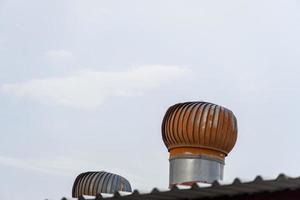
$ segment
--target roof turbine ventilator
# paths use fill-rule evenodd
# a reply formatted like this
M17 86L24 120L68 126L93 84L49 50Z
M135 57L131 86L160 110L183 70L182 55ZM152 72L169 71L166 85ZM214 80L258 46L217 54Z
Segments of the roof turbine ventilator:
M116 192L121 191L128 192L132 192L131 186L128 180L121 176L103 171L98 171L100 172L88 172L82 173L78 175L74 182L72 192L72 197L77 198L84 195L96 196L97 194L104 193L114 194Z
M163 140L170 154L170 168L169 187L179 184L186 185L191 185L196 182L211 183L217 180L222 180L223 176L223 171L225 158L235 145L237 138L237 121L232 111L221 106L206 102L187 102L183 103L179 103L172 106L167 110L162 123L162 134Z

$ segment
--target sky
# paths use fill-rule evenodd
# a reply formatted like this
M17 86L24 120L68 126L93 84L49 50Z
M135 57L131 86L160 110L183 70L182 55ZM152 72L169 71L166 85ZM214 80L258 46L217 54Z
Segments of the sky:
M230 182L236 177L250 181L257 175L273 179L281 172L293 177L300 175L299 133L300 97L300 2L296 0L253 0L249 1L231 0L226 1L216 0L205 1L151 0L140 1L92 0L87 1L69 0L40 1L36 0L0 0L0 175L0 199L18 200L23 199L59 199L64 196L70 197L73 181L80 172L95 170L104 170L122 175L130 181L133 188L148 192L154 187L166 189L168 185L168 152L161 139L161 122L167 108L175 103L189 101L207 101L230 108L237 117L239 131L236 146L226 159L224 180Z

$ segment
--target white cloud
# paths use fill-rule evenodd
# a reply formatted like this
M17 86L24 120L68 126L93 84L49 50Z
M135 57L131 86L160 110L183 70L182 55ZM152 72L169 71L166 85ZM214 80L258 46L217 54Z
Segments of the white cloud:
M110 164L104 163L96 159L87 158L83 159L78 157L75 159L68 156L59 156L43 158L28 158L12 157L4 155L0 155L0 166L8 166L13 168L27 171L31 171L39 173L62 176L69 177L73 179L79 174L85 171L96 171L103 170L114 173L122 175L129 179L134 185L138 184L142 186L142 188L146 188L150 189L148 181L147 184L144 179L141 178L141 175L137 174L134 168L132 169L126 169L118 167L118 165L116 162L113 166Z
M71 61L73 59L73 55L72 52L62 49L58 49L60 50L50 50L45 53L45 56L50 60L54 62L62 62Z
M189 70L187 68L176 66L155 65L153 66L144 66L130 69L130 70L119 72L91 71L85 70L71 73L64 77L57 77L41 79L35 79L23 82L1 85L1 91L15 96L33 99L42 103L52 103L69 106L83 108L93 108L97 107L105 100L110 97L117 96L131 96L143 93L146 90L153 89L174 81L187 74Z
M34 171L44 173L63 175L70 176L75 172L79 170L73 166L79 166L79 161L73 160L66 158L59 157L51 159L24 159L13 157L11 157L0 155L0 165L10 166L11 167L19 169Z
M101 166L100 163L94 160L74 159L69 157L61 156L42 158L25 158L27 159L16 157L12 157L4 155L0 155L0 165L2 165L24 170L56 175L67 176L72 177L77 174L83 171L81 170L97 169L97 167Z

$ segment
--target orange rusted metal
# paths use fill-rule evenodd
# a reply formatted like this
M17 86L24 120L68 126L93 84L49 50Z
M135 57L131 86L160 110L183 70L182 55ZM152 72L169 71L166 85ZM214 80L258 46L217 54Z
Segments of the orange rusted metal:
M205 147L201 148L189 147L180 147L178 148L174 148L170 150L170 158L180 155L185 155L189 154L194 155L207 155L213 157L215 157L219 159L224 160L226 154L224 153L220 153L220 151L213 150L209 149L205 149Z
M237 138L237 122L233 112L225 108L211 103L203 102L188 102L172 105L167 111L164 117L162 125L162 132L163 140L169 151L171 157L180 154L194 154L199 155L203 154L224 159L234 146Z

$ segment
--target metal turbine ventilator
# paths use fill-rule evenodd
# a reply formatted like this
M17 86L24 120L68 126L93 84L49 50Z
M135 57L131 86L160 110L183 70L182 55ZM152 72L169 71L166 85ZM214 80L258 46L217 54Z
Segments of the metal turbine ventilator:
M128 180L123 177L119 175L103 171L91 171L89 172L85 172L78 175L74 182L72 192L72 196L73 198L77 198L83 195L85 195L96 196L97 194L104 193L113 194L116 192L121 191L128 192L132 192L131 186Z
M169 187L180 184L185 185L191 185L196 182L211 183L217 180L222 180L223 176L223 171L225 158L235 145L237 138L237 121L232 111L221 106L206 102L187 102L183 103L179 103L172 106L167 110L162 123L162 134L163 140L170 154L169 163L170 161L170 168Z

